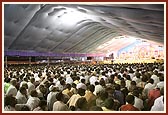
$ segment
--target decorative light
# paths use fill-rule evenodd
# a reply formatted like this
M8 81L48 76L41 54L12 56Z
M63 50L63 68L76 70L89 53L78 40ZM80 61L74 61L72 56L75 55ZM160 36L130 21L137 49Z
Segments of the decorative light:
M74 26L72 25L76 24L81 21L89 18L89 14L88 16L87 14L76 10L71 8L66 8L68 9L64 12L67 12L65 13L60 17L61 21L64 26Z

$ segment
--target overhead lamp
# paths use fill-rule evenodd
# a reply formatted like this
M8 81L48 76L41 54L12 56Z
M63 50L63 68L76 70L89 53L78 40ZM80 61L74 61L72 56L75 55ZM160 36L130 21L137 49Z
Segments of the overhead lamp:
M62 22L64 26L71 26L83 20L88 18L90 16L88 14L81 12L71 8L67 8L66 11L66 13L65 13L60 17L61 21Z

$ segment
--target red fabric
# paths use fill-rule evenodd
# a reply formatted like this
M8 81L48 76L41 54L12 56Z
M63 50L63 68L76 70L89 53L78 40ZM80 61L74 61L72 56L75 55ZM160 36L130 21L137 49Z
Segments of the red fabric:
M127 105L122 105L120 109L122 111L139 111L139 109L130 104L125 104Z
M159 89L152 89L154 90L150 90L148 96L148 106L151 107L153 106L155 99L161 96L160 91Z

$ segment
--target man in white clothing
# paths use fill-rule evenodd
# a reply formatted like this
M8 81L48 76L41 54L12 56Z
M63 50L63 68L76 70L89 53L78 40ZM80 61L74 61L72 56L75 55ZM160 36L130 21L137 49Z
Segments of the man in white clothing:
M57 89L58 91L58 88L52 85L49 87L50 92L47 97L47 102L48 110L52 110L51 111L53 110L53 105L55 101L56 103L57 98L56 100L56 94L58 93Z
M149 79L148 83L146 84L143 91L145 97L146 96L147 97L148 96L148 92L153 89L155 88L154 81L153 79Z
M154 80L154 84L156 87L156 84L160 82L159 77L156 75L158 75L158 71L156 70L155 70L153 75L150 77Z
M25 87L20 87L19 91L18 91L16 96L17 102L17 104L26 104L27 100L27 91Z
M65 79L66 84L72 84L73 82L73 80L70 74L70 71L67 71L66 80Z
M140 110L142 110L144 108L143 101L143 100L139 98L139 94L138 90L134 90L133 92L134 98L135 96L134 102L134 106Z
M95 73L93 73L89 80L90 84L93 85L91 84L95 85L95 82L98 81L98 77L96 77Z
M16 86L17 82L17 80L15 79L11 79L10 84L11 84L8 89L6 93L6 95L10 96L8 95L15 96L17 95L17 90L15 86Z
M85 79L81 79L81 82L77 84L76 89L77 89L81 88L86 90L87 88L85 84Z
M67 105L63 102L63 96L62 92L60 92L56 94L56 98L57 100L53 105L53 111L69 111L69 109Z
M67 103L69 106L70 107L71 106L75 106L78 99L85 95L85 90L81 88L78 89L78 94L76 94L72 95L70 99L69 99Z
M28 100L26 104L32 109L30 110L34 110L37 106L38 107L40 100L38 97L38 94L36 90L32 90L30 94L31 95Z
M28 87L28 93L29 95L31 91L34 90L35 90L35 84L34 86L35 78L34 79L33 77L29 79L31 80L27 83Z
M158 75L160 82L157 83L156 87L160 88L160 89L164 87L164 74L160 73Z
M161 96L156 99L155 98L154 104L151 109L151 111L164 111L164 86L163 89L162 87L160 91L161 95Z

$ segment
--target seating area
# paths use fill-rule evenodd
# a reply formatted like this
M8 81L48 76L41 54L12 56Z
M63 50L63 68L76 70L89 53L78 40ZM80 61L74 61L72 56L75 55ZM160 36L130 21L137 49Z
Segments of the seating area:
M74 64L71 65L67 64L43 65L9 65L4 71L5 75L4 80L4 110L7 111L123 111L127 110L140 111L164 111L164 101L162 100L164 96L164 81L165 77L164 72L164 63L138 63L136 64ZM158 100L160 103L158 104Z
M98 113L125 113L129 111L145 113L161 112L162 113L166 112L165 94L166 90L166 40L166 2L72 2L2 2L2 58L2 113L48 113L66 113L93 112L99 111Z

